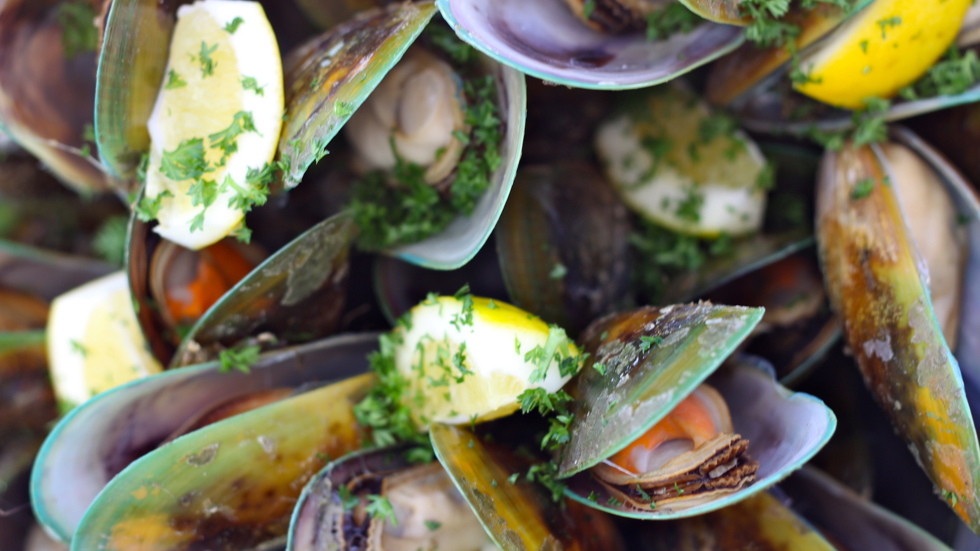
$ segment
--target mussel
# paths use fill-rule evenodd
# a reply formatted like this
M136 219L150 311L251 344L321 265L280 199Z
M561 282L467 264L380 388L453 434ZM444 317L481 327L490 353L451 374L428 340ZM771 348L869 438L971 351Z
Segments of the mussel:
M976 531L979 517L974 488L980 465L980 450L957 359L963 360L965 378L975 381L973 341L967 336L975 331L972 309L964 309L960 328L950 327L958 305L973 296L973 267L968 262L963 291L957 289L961 275L955 268L963 244L956 237L961 231L951 213L967 209L976 213L976 204L961 177L910 132L896 129L892 135L911 150L896 147L851 149L825 155L818 193L818 233L824 274L833 307L844 320L844 333L866 382L881 407L887 412L919 462L946 502ZM940 216L938 220L919 225L909 218L926 198L943 202L947 193L954 209L928 208L923 214ZM918 244L917 225L941 240L935 245ZM940 298L948 293L954 298L946 303L953 307L940 316L931 296ZM908 204L906 186L927 186L932 182L932 191L916 193ZM930 291L931 272L952 287ZM896 159L920 168L898 172L893 167ZM942 266L929 266L926 260L937 255ZM960 342L954 355L952 345L958 333ZM948 277L939 271L954 268Z

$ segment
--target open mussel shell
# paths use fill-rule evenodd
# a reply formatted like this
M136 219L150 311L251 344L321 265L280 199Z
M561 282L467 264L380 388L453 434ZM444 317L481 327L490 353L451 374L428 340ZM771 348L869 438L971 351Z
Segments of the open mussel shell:
M714 371L752 331L763 315L762 309L699 303L660 307L648 307L607 316L591 324L580 338L586 352L590 354L585 366L568 390L575 399L575 417L569 429L570 440L561 452L559 475L569 476L594 466L628 445L664 417ZM602 371L593 367L597 362L606 367Z
M32 481L32 497L36 515L48 531L64 543L71 540L85 512L109 481L129 464L194 424L204 414L241 397L274 389L297 388L308 382L337 380L361 373L366 369L366 355L377 348L377 334L363 334L354 336L341 336L265 355L247 373L223 371L219 362L167 372L132 382L102 394L71 411L52 431L38 457ZM329 430L313 438L305 429L295 429L294 423L318 425L340 422L307 412L304 408L313 407L305 397L303 403L293 402L269 419L276 419L292 410L292 416L281 419L283 431L297 430L295 436L310 447L303 453L315 454ZM264 442L280 442L274 450L282 450L294 436L276 437L280 429L262 433L255 431L266 422L252 417L251 424L235 424L251 438L262 436ZM172 442L162 449L168 458L177 453ZM164 456L149 463L148 470L160 465ZM323 398L324 412L330 414L329 398ZM337 431L338 437L350 429L345 426ZM220 453L238 453L225 446ZM268 462L263 458L258 464L265 468ZM214 436L216 443L225 436Z
M619 536L608 516L567 500L556 502L544 487L523 477L513 482L509 481L513 474L527 472L533 462L502 445L487 441L467 427L435 424L430 428L430 435L436 455L486 530L501 549L526 549L615 550L624 548Z
M829 542L807 521L768 493L760 493L723 509L706 514L670 522L648 523L634 523L631 539L644 542L644 549L651 551L673 551L679 549L701 549L715 551L772 551L788 549L800 551L842 551Z
M632 518L665 520L693 516L724 508L765 490L798 469L809 460L828 442L836 427L836 416L820 400L805 394L791 392L776 382L770 365L758 358L742 356L730 368L720 371L708 380L728 404L735 432L749 442L747 453L759 464L754 482L729 493L718 495L693 496L650 508L643 509L617 499L589 473L580 473L568 480L568 493L573 499L611 513Z
M228 346L243 338L267 332L287 343L312 340L331 334L338 328L345 303L350 249L356 230L348 215L338 214L318 224L281 249L248 275L214 304L188 332L174 356L170 367L177 367L214 358L214 352L207 354L206 349L216 344Z
M367 98L415 40L436 12L433 3L404 3L366 12L312 40L291 54L285 64L287 113L279 150L279 159L289 165L283 181L287 188L297 185L305 172L356 110ZM477 202L472 215L458 217L443 231L418 243L400 247L386 252L412 263L429 268L447 270L458 268L470 260L487 240L502 211L514 179L522 147L526 114L526 87L523 75L481 56L479 62L482 72L493 77L497 91L497 102L503 127L499 166L490 177L490 185ZM330 83L327 89L316 83Z
M405 457L406 448L387 448L373 451L352 453L328 465L307 484L294 510L287 547L288 551L339 550L428 549L486 549L491 545L490 538L449 476L439 463L414 464ZM383 496L392 506L394 520L364 515L364 497Z
M91 125L95 93L95 60L98 32L93 22L98 11L96 1L74 2L59 0L17 0L5 2L0 8L0 83L0 126L22 146L43 161L62 182L78 191L99 192L109 190L109 181L97 162L85 152L86 126ZM84 21L87 12L92 19ZM66 44L69 35L73 40Z
M641 31L617 36L594 30L578 19L562 0L545 0L529 3L518 0L437 0L441 13L461 38L489 56L526 74L548 81L573 87L604 89L625 89L651 86L672 79L731 51L744 41L741 28L706 22L688 33L677 34L665 40L649 41Z
M943 498L974 531L980 530L980 493L977 488L980 471L980 447L958 364L946 342L933 309L926 277L919 269L922 259L911 235L889 173L889 164L877 146L826 153L819 181L817 229L822 263L832 306L843 319L845 336L869 388L911 449L914 456ZM909 141L910 133L899 131L894 134L932 167L960 210L976 207L964 182L953 170L942 169L937 156L923 156L921 142ZM960 334L966 337L957 350L969 376L976 360L975 339L975 308L964 307ZM963 302L976 296L977 239L971 239L971 252L964 283ZM979 222L974 218L968 231L975 236ZM854 189L862 185L860 196Z
M572 161L549 166L540 165L522 168L495 235L500 266L511 300L514 304L574 333L578 333L593 320L616 309L628 294L630 269L628 242L630 227L627 210L597 169L589 163Z
M850 550L873 549L884 551L950 551L947 546L917 526L862 497L828 475L812 467L805 466L780 484L778 492L786 496L789 506L810 521L823 533L833 540L841 549Z
M229 290L201 316L183 337L175 353L170 337L174 328L167 325L151 293L151 281L161 275L150 273L155 267L153 260L159 247L171 245L150 230L152 226L133 217L128 246L128 274L140 325L155 357L172 368L213 359L218 346L231 346L245 338L269 331L281 344L312 340L336 331L343 308L350 249L356 230L348 214L338 214L323 221L296 238L259 265Z
M338 457L359 449L368 435L355 420L353 407L363 399L374 382L373 375L364 374L320 387L221 421L186 434L136 460L110 481L84 514L72 540L73 550L127 550L136 547L146 550L210 549L231 551L251 548L286 535L290 512L305 483L333 457ZM346 368L366 368L364 358L358 363L346 362Z

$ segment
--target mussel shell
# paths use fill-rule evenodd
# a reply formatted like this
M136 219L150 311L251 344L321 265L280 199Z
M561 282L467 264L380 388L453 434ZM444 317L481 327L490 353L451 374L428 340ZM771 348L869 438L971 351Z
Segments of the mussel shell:
M749 441L747 453L760 464L756 480L751 484L731 493L716 496L706 500L698 500L696 493L690 501L680 500L652 509L642 509L609 498L614 497L589 473L580 473L568 480L568 495L577 501L616 515L644 519L672 519L693 516L721 509L760 492L777 483L807 462L828 442L836 427L836 416L819 400L806 394L790 392L775 381L771 367L760 359L744 356L737 360L733 368L720 371L708 381L725 398L731 413L735 432Z
M860 496L828 475L812 467L805 466L780 484L779 489L788 497L789 505L800 514L812 522L822 531L849 550L872 549L884 551L949 551L947 546L914 524Z
M523 476L513 482L509 480L514 473L526 473L533 463L527 457L518 455L503 445L487 441L467 427L435 424L430 429L430 435L436 455L487 531L502 549L552 549L613 551L624 547L608 516L570 501L555 501L542 485L529 481Z
M184 337L176 352L169 337L173 329L167 326L152 298L150 288L152 261L157 248L164 245L163 239L151 231L151 225L132 217L127 252L128 275L140 326L154 356L164 364L174 367L207 360L217 353L212 349L217 345L230 346L242 339L268 330L285 343L309 341L336 330L342 311L350 248L356 231L348 214L338 214L321 222L294 239L258 266L210 307Z
M976 486L980 470L980 448L957 361L946 344L932 307L926 282L918 267L920 257L907 227L896 193L887 182L888 163L877 148L860 148L825 155L818 193L818 239L825 278L833 307L844 320L845 335L866 382L882 409L888 413L919 463L953 509L975 530L980 529L980 500ZM868 196L853 199L854 186L869 178L873 185ZM945 181L948 190L957 197L965 189L960 178ZM968 277L965 281L966 293L975 293L975 280ZM975 360L975 353L960 356L966 361ZM962 327L973 327L970 320L961 320Z
M176 8L192 0L112 0L106 21L102 48L100 54L96 92L95 129L100 158L108 170L120 179L134 180L141 158L141 154L149 149L149 136L147 125L164 76L171 37L176 21Z
M651 307L610 315L595 322L587 328L580 339L590 358L568 390L575 399L575 417L569 428L570 440L560 452L559 476L566 477L594 466L624 448L663 418L715 370L749 334L762 317L762 309L697 303L656 308ZM605 369L595 368L600 362Z
M91 124L95 93L95 51L77 52L70 57L65 53L57 10L69 2L58 0L6 1L0 8L0 75L0 126L21 145L42 160L62 182L79 191L96 192L109 190L109 181L95 160L83 154L85 126Z
M12 434L26 432L41 435L46 431L47 425L57 417L54 394L47 370L47 360L45 352L45 334L40 331L22 331L18 332L0 332L0 440L6 441ZM0 449L6 447L0 443Z
M300 386L307 382L337 380L366 370L366 355L377 347L377 334L366 333L352 336L340 336L307 345L266 354L247 373L222 371L219 362L167 372L135 381L104 393L71 411L52 431L38 457L32 483L32 499L39 521L62 542L71 541L85 511L108 482L135 460L154 449L179 428L195 418L202 410L231 398L266 389Z
M248 549L286 535L290 511L305 482L331 458L357 450L368 435L356 424L352 407L365 397L375 378L369 373L344 380L210 425L184 436L140 458L111 480L84 514L71 545L76 550L103 549L107 551L129 549L136 545L147 550L210 549L227 551Z
M795 513L770 494L760 493L723 509L707 514L669 522L633 523L632 541L642 541L647 551L669 551L695 549L702 551L779 551L789 549L800 551L832 551L838 549L829 542L804 518Z
M595 319L620 307L628 294L630 267L628 241L630 227L626 209L595 167L585 162L565 162L557 165L522 168L495 235L499 261L511 301L516 305L575 334Z
M552 82L573 87L604 89L625 89L651 86L672 79L733 50L744 40L741 30L736 27L705 23L688 33L675 35L666 40L651 42L640 32L621 35L608 35L592 29L577 18L562 0L541 0L531 3L518 0L436 0L441 13L462 39L496 60L526 74Z
M407 2L361 13L351 20L307 42L289 54L284 63L284 72L287 110L279 147L278 159L289 164L283 177L285 186L291 188L299 184L303 175L321 152L407 50L435 14L435 6L430 2L412 3ZM338 102L345 102L347 109L334 109Z
M196 352L217 344L228 346L243 338L267 332L288 343L310 341L333 333L339 325L345 302L350 250L356 230L349 216L342 213L321 222L294 240L260 265L231 289L201 317L184 338L169 367L178 367L202 361L202 354ZM213 354L205 353L203 359L213 359Z

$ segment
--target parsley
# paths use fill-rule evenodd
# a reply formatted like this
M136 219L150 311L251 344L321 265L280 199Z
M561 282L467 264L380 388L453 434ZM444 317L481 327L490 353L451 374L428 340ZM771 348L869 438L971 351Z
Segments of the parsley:
M162 199L174 196L171 192L165 190L157 196L153 198L144 196L138 205L134 206L134 212L141 221L148 222L156 218L161 207L161 203Z
M433 44L443 50L455 63L463 65L469 64L476 59L476 52L472 47L459 39L448 27L441 25L428 25L425 30L425 34Z
M866 178L856 183L850 194L851 200L858 200L869 196L873 192L875 181L871 178Z
M594 362L592 366L595 371L601 375L605 375L607 371L607 367L604 363L598 362Z
M224 153L219 165L224 165L226 158L238 150L237 139L246 132L258 132L254 124L254 120L251 112L239 111L233 117L233 119L229 126L225 129L209 135L208 137L211 149L219 149Z
M99 32L94 23L98 15L90 3L85 0L77 0L58 4L56 11L56 20L62 31L61 40L65 57L70 59L80 54L96 51L99 45Z
M252 365L258 361L261 350L261 347L257 345L238 347L222 350L219 355L220 368L220 372L228 372L235 370L245 373L249 373Z
M119 267L123 267L126 251L126 244L128 228L128 219L124 216L113 216L104 221L95 234L93 241L93 248L96 253L110 264Z
M347 117L353 114L355 109L353 104L351 102L343 101L336 101L333 107L335 115L339 117Z
M586 0L582 6L583 16L585 20L591 19L593 13L595 9L595 0Z
M342 507L346 511L348 511L360 504L360 498L352 494L346 485L341 485L338 489L338 495L340 498Z
M233 20L224 26L224 30L230 34L234 34L242 23L245 21L240 17L235 17Z
M425 168L402 159L391 143L397 161L391 177L381 172L372 172L354 186L350 206L355 221L361 232L358 239L359 246L366 250L380 250L420 241L443 230L461 214L468 215L472 213L479 198L490 185L490 176L500 163L499 146L501 132L497 106L494 100L496 86L491 76L468 81L465 86L466 97L472 101L466 112L466 123L472 128L470 142L459 161L447 194L439 191L424 181ZM397 187L390 184L391 178L397 182Z
M207 44L202 40L200 53L194 58L200 63L202 75L202 78L213 75L214 69L217 65L211 57L218 47L217 43L209 47L208 48Z
M252 90L255 94L260 96L264 96L264 86L259 86L257 80L253 77L246 77L248 76L242 78L242 85L244 90Z
M191 179L196 179L213 170L205 159L205 150L202 137L182 141L174 151L164 151L161 160L160 171L168 178L175 181L179 181Z
M73 339L70 341L70 345L73 352L77 353L83 357L86 357L88 352L86 348L80 343Z
M678 495L682 495L684 493L684 489L680 488L677 482L674 482L674 488L676 492Z
M607 504L613 506L619 506L623 504L623 502L614 497L609 497L607 501Z
M175 70L171 69L168 73L168 79L165 85L164 84L164 89L168 90L181 88L187 86L187 83Z
M975 51L971 50L964 54L953 44L941 61L932 66L927 73L914 83L904 88L900 92L901 97L910 100L947 95L951 96L964 93L980 80L980 59Z
M646 16L646 37L649 42L668 38L673 34L689 32L702 23L702 19L693 12L680 3L672 2L661 8L654 10Z
M705 200L704 194L699 191L695 185L687 190L687 195L679 202L675 213L677 217L696 223L700 221L700 212Z
M640 336L640 343L639 348L641 352L646 352L652 347L658 346L663 343L663 338L659 336Z
M892 28L899 26L902 22L902 18L898 16L892 16L892 17L879 20L876 22L879 27L881 31L881 36L884 41L887 37L886 33L887 29Z
M390 522L394 526L398 526L398 520L392 505L387 498L379 495L367 495L368 503L365 510L373 519Z
M651 501L651 508L655 508L655 504L653 499L639 484L635 484L635 489L642 499L646 501Z
M248 228L243 220L237 228L233 231L231 235L241 242L246 244L250 243L252 235L252 230Z
M647 302L658 302L665 290L667 282L677 275L699 269L709 258L726 256L732 252L730 242L725 246L716 246L717 241L704 240L691 236L679 234L643 220L638 220L633 233L629 237L634 259L632 275L633 286Z
M431 531L435 531L439 529L442 525L440 522L432 520L425 520L424 523L427 529Z
M379 337L379 349L369 355L370 368L378 378L377 383L370 389L366 397L354 407L355 416L359 425L370 429L370 443L378 447L384 447L394 445L400 442L410 442L416 447L409 452L409 460L430 461L433 456L429 437L417 430L411 416L411 409L402 401L408 390L408 382L397 370L394 363L395 347L401 337L396 333L383 335Z

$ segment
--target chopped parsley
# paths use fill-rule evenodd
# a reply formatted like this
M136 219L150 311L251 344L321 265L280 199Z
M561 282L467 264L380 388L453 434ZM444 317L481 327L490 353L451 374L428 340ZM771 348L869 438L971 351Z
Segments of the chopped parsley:
M56 20L62 31L61 40L65 57L70 59L80 54L96 51L99 45L99 29L94 25L98 14L88 0L77 0L58 4L56 11Z
M646 16L646 37L649 42L668 38L674 34L690 32L704 20L682 4L677 2L671 2L665 6L654 10Z
M259 86L257 80L253 77L248 77L246 76L242 78L242 85L244 90L252 90L255 94L260 96L264 96L264 86Z
M634 257L632 277L634 287L645 302L658 303L666 288L667 282L673 277L682 273L697 270L710 258L726 256L732 252L730 237L722 237L725 241L722 246L717 246L718 240L703 239L674 232L643 220L639 220L629 238Z
M402 400L403 395L407 393L408 382L397 370L394 363L395 346L400 343L401 336L396 333L380 335L379 340L379 349L369 355L369 364L378 380L371 388L365 398L354 407L355 418L360 426L370 429L369 443L379 447L386 447L402 442L412 443L413 447L407 455L410 460L422 462L432 461L433 455L430 441L427 435L418 431L411 417L411 410Z
M874 189L875 181L871 178L866 178L856 183L850 194L851 199L856 200L862 199L868 197Z
M478 200L490 184L490 177L502 161L499 150L502 133L496 98L496 84L491 76L475 76L464 72L464 95L467 100L465 122L471 129L467 147L458 162L453 178L446 191L441 192L424 180L425 167L404 160L395 149L393 138L390 145L395 155L396 164L391 174L377 171L368 174L353 187L350 209L361 232L358 239L359 246L366 250L380 250L420 241L443 230L460 215L468 215L472 213ZM450 56L460 55L453 50L448 52Z
M144 196L139 203L133 209L139 219L144 222L149 222L157 217L160 209L162 199L174 196L171 192L165 190L157 196L153 198Z
M884 41L887 37L887 30L899 26L902 22L902 18L898 16L892 16L892 17L881 19L876 22L879 27L881 31L881 37Z
M249 373L252 365L258 361L261 350L261 347L257 345L248 345L250 346L235 347L223 350L219 353L220 371L222 372L239 371L243 373Z
M586 0L582 7L583 13L583 17L587 20L591 18L596 6L595 5L595 0Z
M239 111L233 117L233 119L229 126L225 129L209 135L210 147L216 149L220 149L223 153L219 166L224 165L228 157L239 149L237 143L239 137L246 132L258 132L254 124L254 120L251 112Z
M908 100L933 97L943 95L957 95L965 92L976 84L980 79L980 59L975 51L971 50L963 53L953 44L941 60L930 68L928 72L913 84L904 88L900 92L901 97Z
M393 507L389 500L385 497L378 495L367 495L368 503L365 509L372 519L389 522L393 525L398 526L398 520Z
M657 336L640 336L640 343L639 348L641 352L647 352L651 347L655 347L660 345L664 341L663 337Z
M240 17L235 17L232 21L228 23L224 26L224 30L230 34L234 34L236 32L240 25L244 23L244 20Z
M187 86L187 83L175 70L171 69L168 73L167 81L164 86L164 90L169 90L181 88Z
M435 531L442 527L442 523L432 520L425 520L424 523L427 529L431 531Z
M126 251L126 243L128 228L128 219L124 216L113 216L104 221L95 234L93 241L93 248L96 253L110 264L119 267L123 267Z
M209 47L204 41L202 41L200 52L194 59L200 64L202 75L202 77L212 76L215 68L217 64L211 57L218 47L217 43Z

